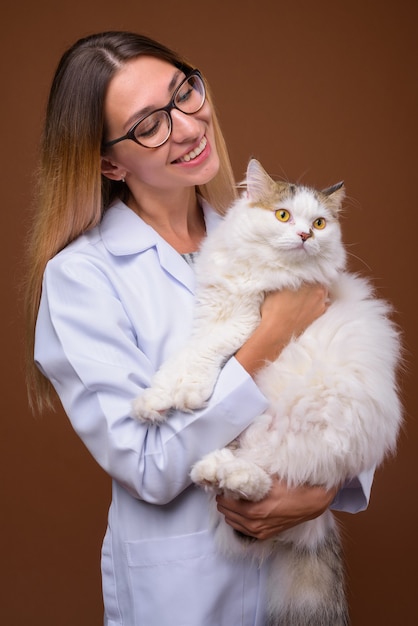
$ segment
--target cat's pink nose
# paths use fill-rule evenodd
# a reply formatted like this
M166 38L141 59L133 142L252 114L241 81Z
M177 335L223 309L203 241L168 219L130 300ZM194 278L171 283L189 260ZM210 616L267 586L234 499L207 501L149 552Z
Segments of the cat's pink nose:
M310 230L307 234L307 232L298 232L298 234L301 238L304 243L307 239L308 239L313 236L313 232L311 228Z

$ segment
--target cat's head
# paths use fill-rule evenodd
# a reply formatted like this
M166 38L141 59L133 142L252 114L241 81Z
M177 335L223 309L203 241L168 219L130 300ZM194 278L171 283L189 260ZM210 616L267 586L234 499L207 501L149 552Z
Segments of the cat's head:
M282 181L274 181L257 160L253 159L249 161L245 183L247 198L246 205L255 210L252 227L255 235L259 235L268 242L273 258L275 253L280 255L280 261L291 271L296 271L307 280L333 280L337 272L344 268L346 256L341 239L341 229L338 220L345 194L343 182L321 191L304 186Z

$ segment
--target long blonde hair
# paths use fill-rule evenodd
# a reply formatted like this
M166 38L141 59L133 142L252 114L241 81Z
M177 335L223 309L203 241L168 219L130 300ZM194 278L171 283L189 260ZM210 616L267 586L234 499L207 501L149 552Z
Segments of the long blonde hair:
M101 175L100 160L104 126L104 101L108 85L112 77L128 60L143 55L160 58L183 70L192 69L188 62L170 49L147 37L130 32L108 31L81 39L65 52L56 70L49 97L41 146L36 208L28 245L25 296L28 398L31 408L39 410L53 406L55 396L51 384L34 364L34 337L42 286L43 273L49 260L79 235L98 224L104 212L114 198L125 199L126 187L119 182L110 180ZM208 89L208 100L212 105L216 144L220 159L219 171L212 181L197 190L218 212L223 213L236 196L233 173L225 143L213 105L211 94Z

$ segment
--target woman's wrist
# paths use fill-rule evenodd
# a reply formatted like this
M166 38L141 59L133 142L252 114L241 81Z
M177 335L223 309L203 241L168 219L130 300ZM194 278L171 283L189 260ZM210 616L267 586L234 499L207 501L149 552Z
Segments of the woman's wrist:
M250 375L254 376L267 362L275 360L293 337L298 336L316 319L325 312L327 305L327 291L322 285L303 285L298 291L286 290L268 293L261 307L261 318L260 323L253 334L235 355L237 359Z
M261 323L251 336L236 353L235 358L252 377L265 366L266 362L272 361L277 358L291 338L287 336L275 336L277 333L272 333L272 329L268 328L268 325Z

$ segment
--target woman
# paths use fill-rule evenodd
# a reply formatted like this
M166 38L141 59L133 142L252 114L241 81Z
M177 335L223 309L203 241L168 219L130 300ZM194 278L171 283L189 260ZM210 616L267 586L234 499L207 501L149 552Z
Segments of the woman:
M266 567L229 561L216 551L208 517L207 494L190 484L189 469L204 454L233 440L267 405L252 378L265 360L275 358L294 333L300 333L325 310L326 293L320 286L269 295L263 306L260 326L223 369L207 407L192 414L176 412L160 427L143 425L130 417L131 400L147 386L159 365L178 348L189 333L193 312L193 255L235 196L232 171L205 80L184 59L156 42L132 33L108 32L81 39L63 57L57 69L48 103L39 177L39 200L32 238L27 296L29 383L32 404L41 410L52 403L54 387L75 429L100 465L111 475L113 486L108 528L102 549L102 570L106 625L154 626L262 626L265 618L263 600ZM292 525L319 515L334 500L334 507L354 512L366 506L371 480L369 474L338 492L308 486L290 490L278 480L268 497L258 504L218 498L218 507L231 527L263 540Z

